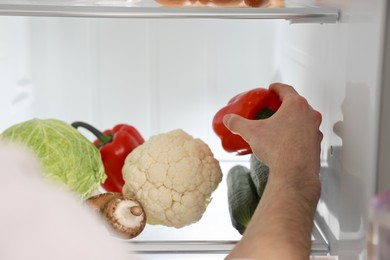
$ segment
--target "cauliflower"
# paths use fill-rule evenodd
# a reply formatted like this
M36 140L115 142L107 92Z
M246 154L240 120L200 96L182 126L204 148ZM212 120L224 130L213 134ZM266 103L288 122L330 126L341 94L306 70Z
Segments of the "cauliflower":
M214 157L208 145L198 138L194 138L182 130L178 129L169 132L151 137L148 141L134 149L127 157L122 171L125 182L123 189L123 193L131 196L137 199L143 206L147 216L147 220L149 224L157 224L179 228L197 222L202 216L205 211L207 206L210 201L212 192L217 188L222 178L222 172L219 163Z

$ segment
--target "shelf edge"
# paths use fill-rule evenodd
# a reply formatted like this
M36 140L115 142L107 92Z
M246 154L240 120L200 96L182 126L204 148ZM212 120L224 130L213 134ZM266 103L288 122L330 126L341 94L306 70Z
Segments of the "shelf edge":
M339 19L340 14L338 9L334 8L308 8L304 7L292 8L250 8L246 9L240 8L172 8L150 7L124 7L102 6L67 6L45 5L0 4L0 15L5 16L25 16L48 17L69 17L92 18L128 18L167 19L280 19L289 20L294 23L300 22L321 23L336 23Z

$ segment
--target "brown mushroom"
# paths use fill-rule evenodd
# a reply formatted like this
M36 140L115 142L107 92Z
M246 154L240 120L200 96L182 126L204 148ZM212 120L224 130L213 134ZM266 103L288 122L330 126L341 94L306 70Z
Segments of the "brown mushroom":
M276 7L280 6L281 1L285 0L154 0L158 3L163 6L174 7ZM273 6L273 1L277 1L278 5Z
M140 234L143 230L146 224L146 215L144 210L141 204L135 199L128 196L121 196L112 199L107 203L104 209L104 214L114 231L118 233L127 238L131 238L135 237Z
M268 0L246 0L244 1L247 6L252 7L260 7L268 5L270 1Z
M103 213L105 207L107 203L111 200L120 196L122 195L120 193L116 193L108 192L109 193L104 193L93 196L87 199L86 202L89 205L95 210L100 213Z
M174 7L182 7L189 6L193 5L196 0L154 0L161 5L165 6Z

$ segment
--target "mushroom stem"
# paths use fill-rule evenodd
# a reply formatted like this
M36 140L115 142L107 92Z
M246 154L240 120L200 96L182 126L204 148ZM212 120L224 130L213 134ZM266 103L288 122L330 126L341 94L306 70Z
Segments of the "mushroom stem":
M139 206L134 206L130 208L130 211L132 215L137 216L141 216L143 212L141 207Z

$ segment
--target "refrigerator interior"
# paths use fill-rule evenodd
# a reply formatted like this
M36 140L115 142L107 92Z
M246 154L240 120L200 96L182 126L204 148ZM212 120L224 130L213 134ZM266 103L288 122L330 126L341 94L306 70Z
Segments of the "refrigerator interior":
M230 167L237 164L248 165L248 157L225 153L211 127L212 116L233 96L243 91L258 87L266 87L273 82L283 82L294 86L323 116L321 130L324 134L321 157L323 190L316 217L316 228L313 232L313 255L336 255L343 259L365 259L369 221L368 200L375 193L376 181L383 44L383 29L386 1L350 1L339 6L343 14L337 23L321 23L315 22L293 23L283 20L257 19L159 19L24 17L0 16L0 87L0 132L16 123L32 118L57 118L70 123L79 120L90 123L103 130L122 122L134 125L146 139L153 135L180 128L207 143L220 163L225 177ZM178 248L188 256L201 252L203 257L211 259L209 253L220 259L241 236L231 225L227 205L226 185L223 179L203 217L198 223L179 229L148 225L142 233L131 244L151 258L159 253L173 259L170 253Z

